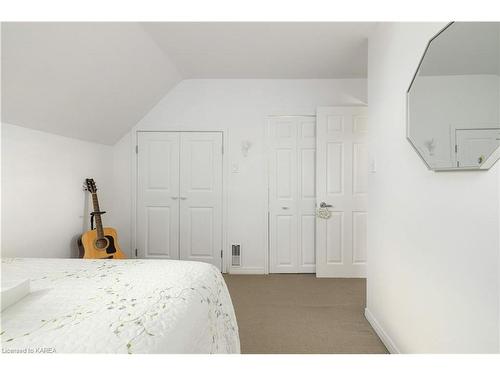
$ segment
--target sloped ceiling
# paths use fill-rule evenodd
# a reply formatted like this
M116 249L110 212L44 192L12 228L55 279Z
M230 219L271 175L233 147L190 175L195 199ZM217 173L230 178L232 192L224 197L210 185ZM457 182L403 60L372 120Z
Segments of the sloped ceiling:
M3 23L2 28L2 122L18 125L85 140L107 144L113 144L141 119L181 78L175 66L138 23Z
M2 23L2 122L18 125L80 139L112 145L131 128L169 91L183 78L352 78L366 77L367 63L367 37L374 23Z

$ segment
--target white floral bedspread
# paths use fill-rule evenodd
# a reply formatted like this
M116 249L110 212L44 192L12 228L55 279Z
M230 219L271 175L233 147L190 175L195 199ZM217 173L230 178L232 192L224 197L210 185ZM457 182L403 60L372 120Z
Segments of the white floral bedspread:
M232 303L225 283L220 273L214 266L202 263L166 260L94 260L72 259L2 259L2 281L9 277L31 279L31 293L1 313L1 340L3 352L111 353L240 353L240 346L237 324Z

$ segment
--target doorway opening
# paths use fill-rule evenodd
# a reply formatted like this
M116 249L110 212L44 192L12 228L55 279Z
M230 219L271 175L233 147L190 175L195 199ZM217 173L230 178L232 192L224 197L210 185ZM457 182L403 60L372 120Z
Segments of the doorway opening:
M316 273L316 277L366 277L366 255L368 162L367 141L367 107L362 106L346 107L318 107L316 116L270 116L267 122L268 166L268 273Z

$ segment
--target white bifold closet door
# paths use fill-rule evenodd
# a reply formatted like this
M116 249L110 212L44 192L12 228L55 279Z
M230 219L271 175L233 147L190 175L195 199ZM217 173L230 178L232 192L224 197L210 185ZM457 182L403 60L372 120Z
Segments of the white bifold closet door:
M270 273L315 273L315 150L316 146L315 129L315 118L306 116L283 116L270 119L268 127L269 159L269 223Z
M138 132L137 239L138 252L141 257L189 260L211 263L221 269L222 247L222 132Z

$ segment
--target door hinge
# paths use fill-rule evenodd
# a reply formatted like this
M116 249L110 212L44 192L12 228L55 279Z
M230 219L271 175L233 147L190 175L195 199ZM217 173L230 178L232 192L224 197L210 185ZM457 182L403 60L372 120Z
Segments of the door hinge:
M138 255L138 249L135 249L135 257L139 256Z
M220 255L221 253L221 258L223 258L223 250L221 248L221 252Z
M136 145L135 148L135 153L138 154L138 145Z
M459 152L458 151L458 145L455 145L455 153Z

